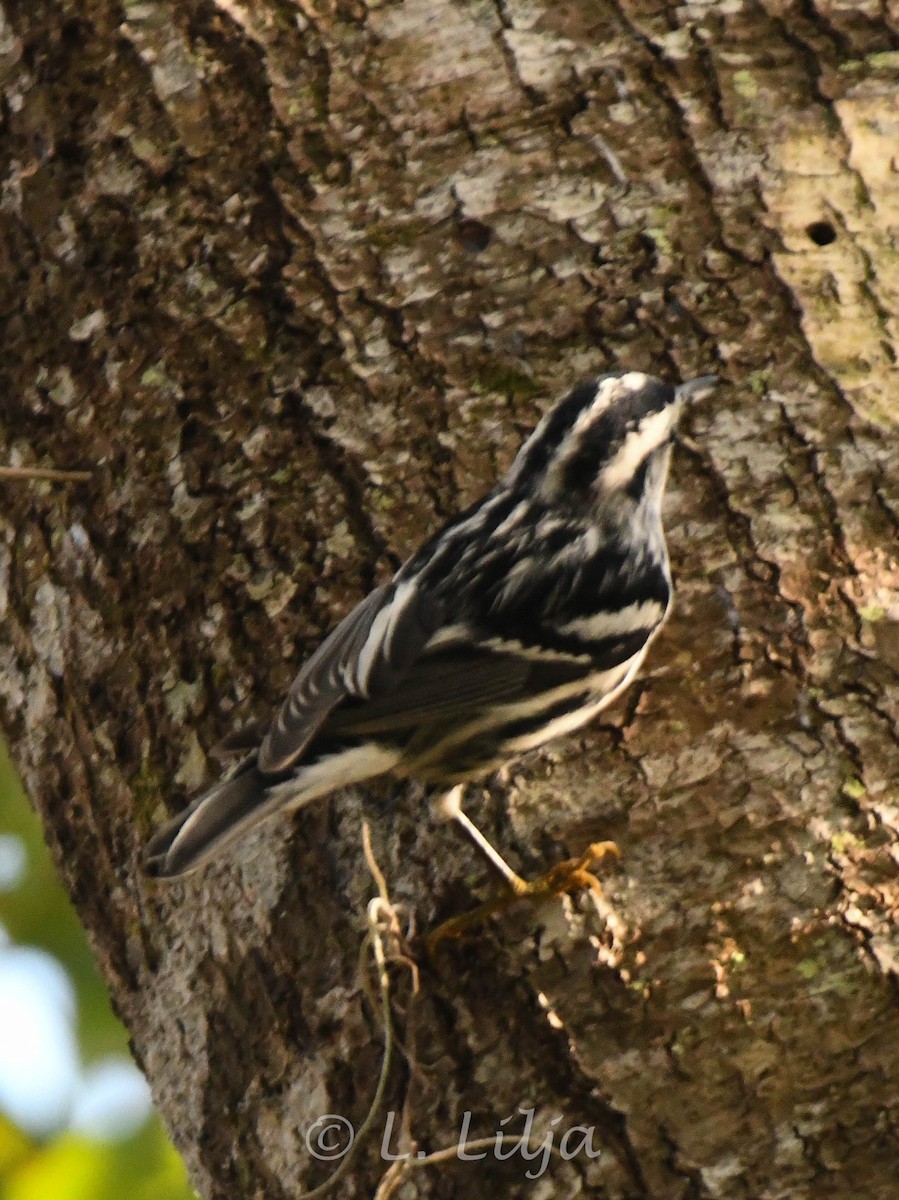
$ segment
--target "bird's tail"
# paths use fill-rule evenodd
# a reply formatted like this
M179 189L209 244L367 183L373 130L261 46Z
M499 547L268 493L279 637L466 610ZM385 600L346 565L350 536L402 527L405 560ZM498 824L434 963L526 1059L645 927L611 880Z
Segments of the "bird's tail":
M193 870L219 851L229 842L264 818L272 807L268 790L272 781L263 777L253 764L233 776L219 782L157 831L147 846L146 866L149 873L158 877L174 876Z
M148 873L160 877L176 876L194 869L277 810L294 809L338 789L373 778L395 768L399 757L398 752L367 743L348 743L304 765L278 774L263 773L257 768L255 752L230 775L216 784L160 829L148 843L146 862Z

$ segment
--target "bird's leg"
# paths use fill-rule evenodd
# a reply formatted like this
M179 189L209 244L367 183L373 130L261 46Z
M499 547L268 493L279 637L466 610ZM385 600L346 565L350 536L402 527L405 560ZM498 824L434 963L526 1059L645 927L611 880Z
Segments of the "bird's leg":
M470 838L474 844L500 872L508 883L513 895L527 895L530 889L528 882L518 875L471 820L460 806L466 788L461 784L432 802L432 812L440 820L455 820Z
M465 913L444 922L427 937L427 949L431 954L442 941L460 936L493 915L506 909L519 898L544 899L585 888L602 895L602 886L589 867L610 855L620 858L620 850L613 841L593 842L582 855L557 864L535 880L529 882L516 873L462 810L461 803L464 787L459 785L433 803L435 815L457 821L474 843L507 880L510 889L508 894L499 896Z

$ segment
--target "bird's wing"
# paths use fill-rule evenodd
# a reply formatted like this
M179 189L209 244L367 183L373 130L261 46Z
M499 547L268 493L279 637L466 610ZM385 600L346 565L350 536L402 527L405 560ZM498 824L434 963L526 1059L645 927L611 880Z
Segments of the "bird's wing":
M517 644L492 639L488 642L444 645L433 651L426 649L404 675L401 686L392 692L343 705L328 717L325 733L363 735L387 734L429 725L450 725L470 719L486 708L511 704L551 691L588 675L593 666L582 657L563 655L539 657Z
M519 657L491 652L478 646L459 647L432 655L426 653L410 667L403 679L401 687L365 700L347 703L329 717L326 727L327 733L361 735L386 733L435 722L449 722L461 715L474 712L483 707L515 698L521 693L529 670L528 662Z
M409 658L399 684L395 677L392 686L358 692L330 710L320 726L323 735L375 736L467 722L486 709L517 704L586 681L629 662L640 652L664 614L663 606L655 601L628 605L619 611L594 613L572 583L557 602L561 614L550 621L532 594L516 594L499 609L443 626ZM465 609L464 597L458 597L457 611Z
M295 764L336 706L349 697L363 699L393 692L400 678L422 651L441 618L441 606L413 580L394 582L375 589L338 625L303 666L259 747L258 767L264 774L285 771Z

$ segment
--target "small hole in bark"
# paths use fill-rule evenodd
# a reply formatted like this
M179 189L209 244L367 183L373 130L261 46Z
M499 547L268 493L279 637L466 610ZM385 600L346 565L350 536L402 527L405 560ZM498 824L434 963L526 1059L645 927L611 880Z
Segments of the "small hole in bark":
M479 253L486 249L492 240L493 232L488 226L475 219L466 219L461 221L457 227L456 235L463 248L474 253Z
M833 243L837 237L836 231L831 223L824 221L816 221L807 226L806 231L812 242L819 246L825 246Z

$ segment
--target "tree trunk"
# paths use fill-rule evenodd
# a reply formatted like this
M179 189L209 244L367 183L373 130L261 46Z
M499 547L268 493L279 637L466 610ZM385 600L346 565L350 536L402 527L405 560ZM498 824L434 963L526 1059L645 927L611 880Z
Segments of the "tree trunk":
M309 1151L327 1113L360 1127L373 1100L389 1027L395 1037L383 1094L334 1194L423 1196L894 1197L899 1183L899 933L897 445L899 10L873 0L731 2L338 0L15 0L0 21L3 93L4 462L91 471L90 481L0 480L0 694L11 748L165 1118L203 1197L297 1197L337 1168ZM603 869L605 893L518 908L428 962L415 935L493 892L497 883L450 828L432 825L419 788L386 785L338 795L263 831L200 875L163 886L143 876L140 851L151 831L216 772L206 753L234 725L270 710L322 633L442 521L489 487L548 402L585 376L620 367L680 378L717 370L730 384L691 416L666 504L678 605L637 686L596 727L525 759L468 808L514 863L532 875L598 837L616 839L624 857ZM504 1143L481 1159L390 1163L386 1152L429 1153L523 1127L532 1109L531 1145L552 1134L557 1153L544 1166ZM408 947L367 914L377 883L362 854L362 816Z

